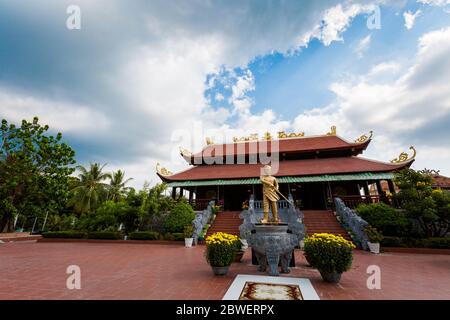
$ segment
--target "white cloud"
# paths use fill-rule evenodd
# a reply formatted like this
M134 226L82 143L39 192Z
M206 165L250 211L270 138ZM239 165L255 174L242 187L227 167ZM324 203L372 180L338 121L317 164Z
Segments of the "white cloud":
M4 88L0 87L0 114L5 118L11 122L19 123L24 119L30 120L35 116L39 116L40 123L50 125L52 129L58 130L62 132L85 137L95 133L106 132L110 129L110 121L106 115L99 112L93 108L64 101L51 100L22 93L14 92Z
M405 27L409 30L413 28L415 21L421 14L422 13L421 10L417 10L414 14L410 11L404 12L403 15L405 22Z
M370 48L371 42L371 34L369 34L369 35L361 39L358 43L354 51L360 58L363 57L364 53Z
M400 69L400 64L396 62L384 62L376 65L371 68L367 76L374 77L380 76L387 73L389 74L393 74L397 73Z
M450 4L450 0L418 0L419 3L421 3L429 5L440 6L444 6Z

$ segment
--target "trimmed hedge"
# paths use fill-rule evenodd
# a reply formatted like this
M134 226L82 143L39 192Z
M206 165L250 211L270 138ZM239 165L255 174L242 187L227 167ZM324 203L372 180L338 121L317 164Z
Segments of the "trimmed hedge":
M108 232L104 231L106 232L89 232L88 234L88 238L91 239L100 239L113 240L117 240L122 238L122 234L119 232Z
M172 236L173 240L178 241L184 241L184 233L172 233Z
M394 247L417 248L433 248L446 249L450 249L450 237L440 238L413 238L391 237L384 237L381 243L382 246L387 247Z
M49 232L45 232L41 235L45 238L61 238L80 239L88 237L86 236L88 235L84 232L74 231L53 231Z
M147 231L144 231L140 232L131 232L129 235L129 239L132 240L158 240L159 238L159 233L157 232Z

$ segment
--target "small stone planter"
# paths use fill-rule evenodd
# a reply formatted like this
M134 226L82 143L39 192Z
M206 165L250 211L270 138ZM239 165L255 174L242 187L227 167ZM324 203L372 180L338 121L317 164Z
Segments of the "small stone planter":
M192 247L193 242L193 238L185 238L185 247L189 248Z
M380 243L376 243L368 242L368 246L371 253L378 254L380 253Z
M325 282L332 283L339 283L339 282L341 278L342 273L338 273L336 272L330 273L324 272L319 270L320 274L321 274L322 278Z
M227 274L229 269L229 266L227 266L219 267L211 266L212 270L214 274L214 275L218 276L222 276Z

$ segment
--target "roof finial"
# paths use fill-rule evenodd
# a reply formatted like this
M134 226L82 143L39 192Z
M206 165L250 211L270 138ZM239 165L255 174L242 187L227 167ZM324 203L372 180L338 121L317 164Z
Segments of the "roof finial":
M373 131L371 131L373 130L369 131L369 136L368 136L364 134L362 135L353 142L357 143L362 143L367 141L368 140L372 139L373 135Z
M415 158L415 157L417 153L414 147L412 146L411 145L409 149L413 151L413 153L409 158L409 155L405 152L401 152L399 156L396 158L391 160L390 162L393 163L401 163L410 161Z
M214 142L210 137L206 137L206 141L207 145L214 145Z
M329 131L326 135L328 136L332 136L336 135L337 129L336 131L336 126L334 125L332 126L331 127L330 133Z
M156 169L157 173L158 173L163 176L171 176L173 173L165 168L161 167L159 163L156 164Z

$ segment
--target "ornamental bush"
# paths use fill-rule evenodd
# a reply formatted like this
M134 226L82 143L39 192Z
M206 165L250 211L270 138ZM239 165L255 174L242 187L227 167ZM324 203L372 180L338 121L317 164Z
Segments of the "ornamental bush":
M408 229L409 223L407 218L399 211L383 203L375 203L373 204L362 204L358 206L356 210L359 216L370 224L370 225L379 230L385 235L390 236L400 236L405 235Z
M53 231L49 232L45 232L41 235L45 238L60 238L77 239L86 238L87 234L85 232L73 231Z
M106 231L102 232L89 232L88 234L88 238L91 239L98 239L113 240L117 240L122 238L122 236L121 232L117 232Z
M183 201L176 204L164 222L164 227L166 232L175 233L181 233L184 231L184 227L191 224L195 217L195 213L191 206L186 202Z
M353 255L353 250L355 246L352 242L345 240L343 237L326 233L318 233L304 239L304 253L308 262L309 262L311 266L318 269L322 273L342 273L346 271L351 267Z
M145 231L143 232L131 232L129 235L129 239L134 240L158 240L159 238L159 232Z
M205 253L207 262L214 267L222 267L229 266L234 261L236 250L236 244L239 239L237 236L221 232L218 232L211 235L206 238L206 249Z

